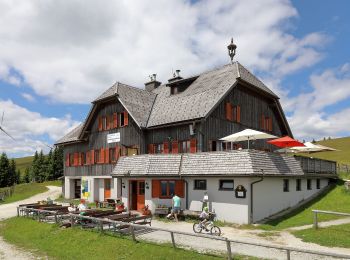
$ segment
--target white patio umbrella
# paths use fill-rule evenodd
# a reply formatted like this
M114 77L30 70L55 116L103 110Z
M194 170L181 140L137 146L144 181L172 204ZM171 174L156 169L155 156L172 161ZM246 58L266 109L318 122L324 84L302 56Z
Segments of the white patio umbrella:
M298 152L314 152L331 151L337 151L336 149L332 148L317 144L314 144L310 142L307 142L303 144L306 146L302 147L293 147L289 148L293 151Z
M252 140L264 139L277 138L276 136L262 132L250 129L245 129L245 130L238 132L222 138L219 140L227 142L231 142L248 141L248 150L249 148L249 141Z

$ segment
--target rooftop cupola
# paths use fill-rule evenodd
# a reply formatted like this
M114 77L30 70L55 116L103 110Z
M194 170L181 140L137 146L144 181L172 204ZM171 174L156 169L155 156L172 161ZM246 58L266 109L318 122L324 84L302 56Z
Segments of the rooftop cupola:
M157 81L156 78L156 74L153 74L149 76L150 80L149 82L145 83L145 89L150 92L157 88L161 85L161 82Z
M173 73L173 77L168 80L169 83L171 83L175 81L183 79L180 75L181 70L177 69L176 72L177 73Z

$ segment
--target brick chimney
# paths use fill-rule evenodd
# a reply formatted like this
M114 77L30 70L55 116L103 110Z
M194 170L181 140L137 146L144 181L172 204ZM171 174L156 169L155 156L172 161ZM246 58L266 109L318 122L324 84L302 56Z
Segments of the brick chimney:
M183 79L180 75L180 71L182 70L176 70L176 73L173 73L173 78L169 79L168 82L171 83L175 81Z
M150 81L146 83L145 84L145 89L150 92L152 91L161 85L161 82L157 81L156 78L156 74L155 74L148 76L150 77Z

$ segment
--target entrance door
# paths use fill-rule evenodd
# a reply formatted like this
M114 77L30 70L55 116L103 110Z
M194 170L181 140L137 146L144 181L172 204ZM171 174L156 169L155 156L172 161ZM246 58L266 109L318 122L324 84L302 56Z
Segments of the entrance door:
M104 199L110 198L111 196L111 179L104 179Z
M81 180L76 179L75 181L74 179L74 198L80 198L81 196Z
M145 204L145 181L137 181L137 210L140 211L144 208Z
M130 181L130 194L129 192L130 208L132 210L136 210L140 211L144 208L145 204L145 181L139 181L133 180L135 181Z

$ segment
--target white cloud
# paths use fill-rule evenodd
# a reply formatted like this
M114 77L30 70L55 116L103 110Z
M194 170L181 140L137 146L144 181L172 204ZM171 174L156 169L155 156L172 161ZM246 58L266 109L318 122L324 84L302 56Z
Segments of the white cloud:
M0 36L1 42L0 57L7 72L12 68L21 73L25 82L29 84L37 94L61 102L85 103L90 101L117 80L142 87L149 74L157 73L164 82L170 77L172 69L182 69L184 75L194 74L229 61L226 46L233 35L237 44L237 58L248 67L281 76L315 64L322 56L317 49L326 37L318 33L312 33L300 39L285 32L291 18L297 17L297 11L288 0L245 1L237 1L202 1L192 4L188 1L165 0L145 1L84 1L80 0L64 1L19 1L5 0L0 3Z
M336 111L327 113L323 111L327 108L332 106L342 101L350 100L350 75L349 64L345 64L339 68L328 69L321 73L311 75L310 80L312 91L307 93L302 93L293 98L289 98L287 110L293 113L289 120L290 124L295 133L300 137L310 139L314 138L316 139L329 136L338 136L345 132L350 133L349 124L350 126L350 119L349 115L350 109L349 107L343 108L342 110L336 109Z
M11 139L2 132L0 132L0 152L4 151L10 154L31 155L36 150L43 149L47 151L48 148L42 138L47 134L50 146L56 140L60 138L79 123L71 119L69 115L64 118L44 117L38 113L30 111L27 109L15 104L10 100L0 100L1 115L4 110L4 119L2 123L3 129L15 139L15 141Z
M21 93L21 96L25 99L30 102L33 102L37 100L33 97L33 96L28 93Z

